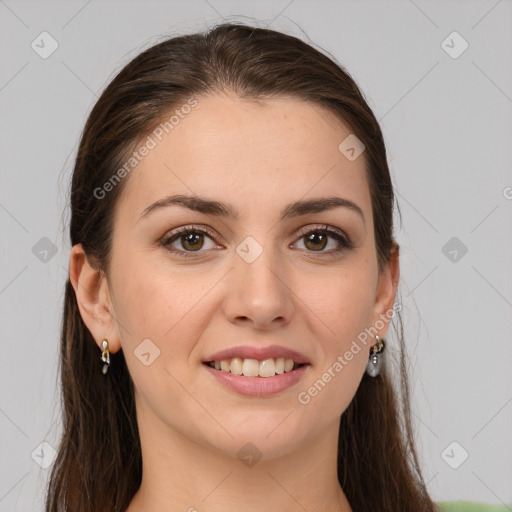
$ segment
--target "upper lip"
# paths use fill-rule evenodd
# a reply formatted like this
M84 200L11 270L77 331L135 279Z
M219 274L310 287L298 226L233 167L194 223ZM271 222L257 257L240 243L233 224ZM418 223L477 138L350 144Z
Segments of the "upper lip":
M231 359L237 357L244 359L255 359L260 361L272 358L279 358L290 359L299 364L305 364L309 363L308 359L302 354L294 350L282 346L274 345L263 347L245 346L233 347L217 352L207 358L204 362L218 361Z

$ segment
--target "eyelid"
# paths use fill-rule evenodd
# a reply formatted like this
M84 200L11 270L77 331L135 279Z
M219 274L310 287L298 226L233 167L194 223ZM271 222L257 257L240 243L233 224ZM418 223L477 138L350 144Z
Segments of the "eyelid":
M300 229L297 236L300 237L305 235L311 232L322 231L326 232L330 234L334 233L342 236L347 243L350 243L350 238L341 230L332 226L325 224L321 225L319 224L312 226L306 226Z
M205 225L192 224L188 225L181 226L165 234L162 239L164 242L169 240L174 237L178 238L181 233L195 232L204 233L214 240L218 238L221 238L220 235L211 228Z

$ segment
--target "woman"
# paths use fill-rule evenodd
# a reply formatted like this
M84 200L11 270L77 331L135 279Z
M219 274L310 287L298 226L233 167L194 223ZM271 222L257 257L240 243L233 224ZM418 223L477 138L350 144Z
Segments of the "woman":
M64 433L49 485L46 511L296 511L438 511L427 492L414 448L401 318L395 304L399 274L398 245L393 237L393 192L382 134L376 119L351 77L334 61L300 40L277 32L226 23L206 33L170 38L141 53L114 78L93 108L82 135L72 179L70 232L72 245L61 341L61 372L64 406ZM397 343L384 340L393 318L398 318Z

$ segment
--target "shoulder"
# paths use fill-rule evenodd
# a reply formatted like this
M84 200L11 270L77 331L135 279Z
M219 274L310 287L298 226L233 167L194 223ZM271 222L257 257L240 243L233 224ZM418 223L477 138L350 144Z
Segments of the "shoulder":
M510 512L512 509L512 505L510 508L502 505L492 505L481 503L477 503L462 501L447 501L443 502L437 502L440 512Z

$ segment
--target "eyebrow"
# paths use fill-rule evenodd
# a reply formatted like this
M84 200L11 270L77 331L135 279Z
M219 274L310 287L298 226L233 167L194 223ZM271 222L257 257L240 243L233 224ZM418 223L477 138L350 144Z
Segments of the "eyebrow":
M142 213L138 221L148 217L154 211L174 205L178 205L204 214L237 220L240 218L240 212L233 206L225 203L198 196L176 195L172 195L159 200L147 207ZM330 197L314 199L289 203L281 212L280 220L297 217L303 215L325 211L340 207L349 209L357 213L362 219L365 225L365 218L361 208L357 204L350 200L343 198L334 196Z

